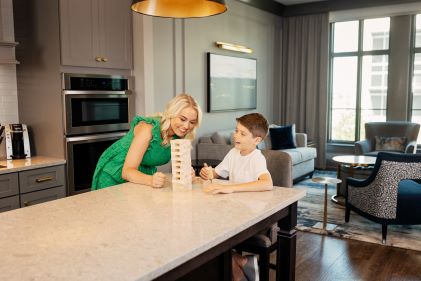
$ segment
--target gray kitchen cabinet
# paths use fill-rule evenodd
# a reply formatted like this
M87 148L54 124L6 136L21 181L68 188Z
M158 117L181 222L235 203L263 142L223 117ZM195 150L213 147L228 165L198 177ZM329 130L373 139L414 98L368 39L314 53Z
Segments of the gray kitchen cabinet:
M32 169L0 175L0 212L12 210L20 207L24 207L33 205L65 197L66 193L64 165L58 165L42 168Z
M17 173L9 173L11 174L6 174L0 175L0 198L8 197L11 196L19 194L19 190L18 175Z
M105 68L128 69L132 69L132 29L130 4L131 0L60 0L60 24L61 46L61 64L71 66L81 66Z
M0 213L3 212L8 211L19 208L20 207L20 203L19 196L17 195L15 196L3 198L0 199Z
M64 186L61 186L57 187L51 188L29 193L21 194L20 203L20 207L25 207L30 206L41 203L54 200L65 197L65 188Z

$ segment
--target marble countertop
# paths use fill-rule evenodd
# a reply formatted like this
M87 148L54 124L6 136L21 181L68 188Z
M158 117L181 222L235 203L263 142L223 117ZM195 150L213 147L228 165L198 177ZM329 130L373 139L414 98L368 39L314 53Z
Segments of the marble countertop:
M220 195L210 195L203 192L201 185L194 185L192 191L174 191L169 187L158 189L131 183L119 185L0 214L0 280L152 280L226 240L305 196L305 190L290 188L276 188L272 191L239 193Z
M67 163L64 159L48 157L40 156L36 156L29 158L25 159L7 160L0 160L0 174L4 174L14 172L18 172L31 169L42 168L52 166L61 165Z

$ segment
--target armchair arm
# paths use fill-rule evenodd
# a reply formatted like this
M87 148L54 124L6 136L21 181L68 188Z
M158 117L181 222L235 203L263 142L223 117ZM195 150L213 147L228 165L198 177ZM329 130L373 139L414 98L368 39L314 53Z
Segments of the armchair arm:
M291 156L287 153L280 150L262 150L262 154L265 156L268 170L271 175L274 187L275 186L288 187L292 187L292 161Z
M371 151L371 148L369 140L364 140L356 142L355 143L355 154L358 155L363 155Z
M416 153L417 143L416 141L412 141L408 143L405 149L405 153L414 153L414 154Z

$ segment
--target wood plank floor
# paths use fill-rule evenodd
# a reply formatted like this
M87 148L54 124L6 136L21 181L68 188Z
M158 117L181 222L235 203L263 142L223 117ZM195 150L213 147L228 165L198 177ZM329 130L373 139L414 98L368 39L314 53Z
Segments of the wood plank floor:
M314 281L321 280L325 281L329 280L346 281L387 281L391 280L396 281L416 281L421 280L421 252L408 250L352 240L329 237L310 233L298 232L297 239L296 281ZM275 280L275 275L273 270L271 270L271 280Z

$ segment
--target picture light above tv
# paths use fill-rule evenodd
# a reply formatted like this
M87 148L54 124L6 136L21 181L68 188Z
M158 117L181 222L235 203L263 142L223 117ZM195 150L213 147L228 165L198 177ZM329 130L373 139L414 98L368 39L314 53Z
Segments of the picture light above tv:
M207 76L208 82L207 105L207 112L218 112L256 109L257 91L257 60L253 58L248 58L231 56L209 53L207 53Z

